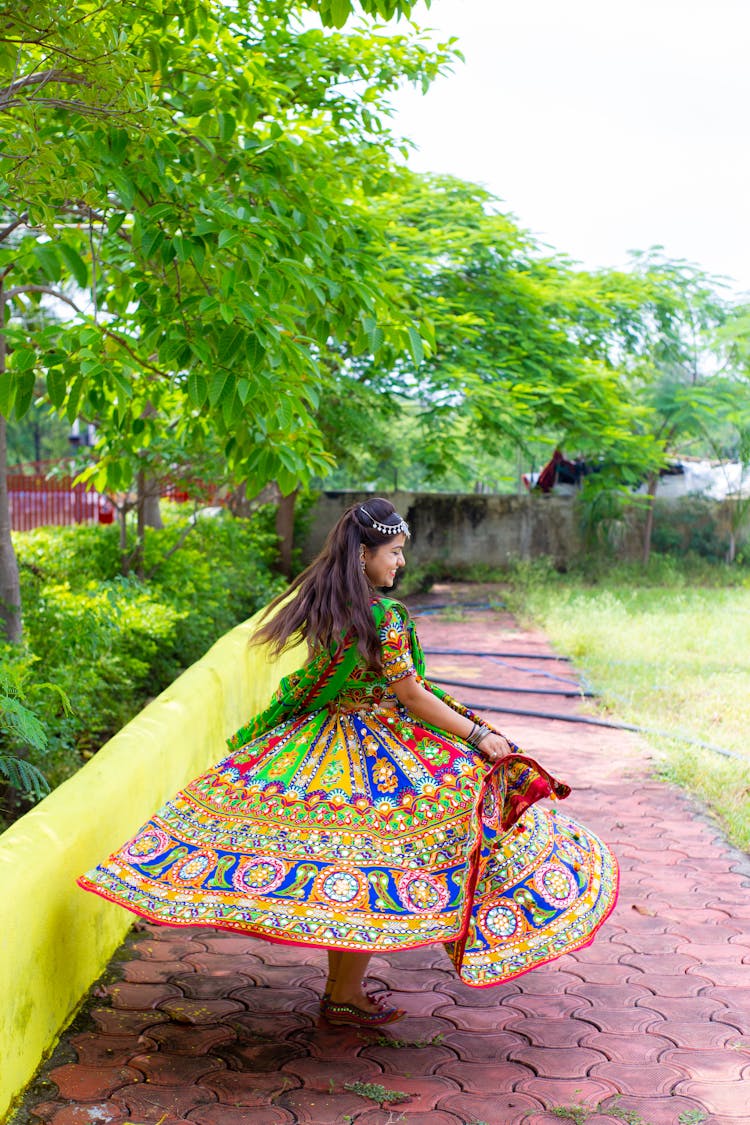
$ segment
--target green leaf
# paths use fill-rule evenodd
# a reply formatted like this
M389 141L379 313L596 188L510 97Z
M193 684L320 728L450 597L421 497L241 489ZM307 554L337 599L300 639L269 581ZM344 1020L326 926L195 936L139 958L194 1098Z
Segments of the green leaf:
M60 409L64 403L67 390L67 378L64 372L58 368L52 368L47 371L46 381L47 383L47 393L51 403L56 409Z
M233 383L231 374L226 371L217 371L210 376L209 387L209 402L211 406L217 406L222 400L229 390L233 389Z
M219 128L219 133L220 139L224 142L228 142L232 137L235 131L236 125L236 120L232 114L227 112L220 112L218 116Z
M56 282L60 280L61 276L61 264L54 247L49 243L43 243L37 242L33 248L33 252L47 278Z
M10 357L10 365L15 372L27 371L33 369L37 362L37 355L36 351L30 348L15 348Z
M384 343L385 337L383 330L379 327L375 326L368 334L368 341L370 350L375 356Z
M20 420L27 412L31 404L33 398L35 386L35 375L34 371L25 371L18 374L16 381L16 389L14 407L14 414L15 418Z
M84 380L82 376L78 376L73 382L68 395L68 399L66 407L66 416L71 423L78 417L79 406L84 386Z
M6 372L0 378L0 414L5 418L9 418L12 411L16 393L16 380L11 377L10 373Z
M288 397L284 395L279 402L276 412L280 428L287 431L291 426L293 419L293 409Z
M121 227L127 218L127 212L115 212L107 219L107 229L109 234L112 235L116 233Z
M189 397L195 405L199 408L203 407L208 397L208 382L203 374L192 369L188 376L187 385Z
M248 362L253 369L257 369L261 364L266 354L266 350L256 335L249 333L246 340L245 351L246 358Z
M109 369L109 375L119 389L128 400L132 398L133 394L133 386L130 380L126 378L123 373L116 369Z
M328 19L333 27L338 28L343 27L351 13L351 0L329 0L327 7L327 11Z
M66 243L60 242L58 245L59 251L79 287L84 289L87 285L88 277L88 270L86 265L76 250Z
M229 327L223 330L219 338L218 347L218 358L220 363L225 364L230 364L236 361L245 333L245 329L241 326L236 326L230 323Z
M50 787L42 772L34 765L17 756L1 753L0 758L0 774L8 785L16 789L25 797L40 800L50 791ZM11 704L16 701L7 701ZM44 736L46 742L46 732Z
M411 354L416 364L420 365L424 360L424 350L422 340L420 334L414 326L410 325L408 328L409 346Z
M276 449L276 453L283 466L292 473L299 473L303 467L300 459L292 450L282 445Z

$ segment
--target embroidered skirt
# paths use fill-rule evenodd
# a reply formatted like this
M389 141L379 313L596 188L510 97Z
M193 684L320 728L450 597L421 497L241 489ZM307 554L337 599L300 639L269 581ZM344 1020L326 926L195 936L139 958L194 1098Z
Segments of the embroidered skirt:
M179 926L215 926L287 943L369 952L401 950L443 941L463 981L477 987L498 984L588 943L616 903L618 865L598 837L565 815L536 805L539 796L554 796L544 772L530 759L513 756L493 768L464 742L413 720L403 709L375 708L342 712L330 706L286 722L236 750L177 794L120 851L78 881L82 885L152 921Z

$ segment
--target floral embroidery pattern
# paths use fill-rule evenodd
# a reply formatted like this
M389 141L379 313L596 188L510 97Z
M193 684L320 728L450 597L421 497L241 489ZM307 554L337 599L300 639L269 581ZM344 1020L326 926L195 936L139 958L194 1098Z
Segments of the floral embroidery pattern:
M381 792L390 793L395 791L398 785L396 772L392 764L386 758L379 758L376 761L372 770L372 775L374 783Z
M587 943L615 905L617 864L597 837L566 817L533 803L551 790L530 759L516 759L518 768L488 775L485 760L462 741L420 723L401 707L391 685L405 675L424 674L417 638L392 602L379 622L384 673L371 673L361 661L319 653L306 668L283 680L272 706L230 740L230 755L178 793L120 850L79 882L147 918L172 925L210 925L303 945L374 952L407 949L431 942L443 941L463 981L474 986L497 984ZM424 686L463 715L473 714L425 679ZM522 820L503 831L507 810L524 811ZM305 705L323 695L338 675L325 704Z

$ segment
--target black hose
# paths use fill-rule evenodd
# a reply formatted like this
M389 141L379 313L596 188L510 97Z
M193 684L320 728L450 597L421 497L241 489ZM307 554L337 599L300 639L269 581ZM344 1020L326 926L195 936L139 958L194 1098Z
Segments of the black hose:
M738 753L716 745L671 732L587 716L578 716L540 712L528 710L476 705L479 710L491 712L599 726L612 729L619 729L673 740L712 751L722 756L740 761L746 766L750 765L747 757ZM492 659L502 657L571 662L572 658L560 655L506 652L495 653L442 649L424 649L425 653L431 655L451 655L481 657ZM467 686L454 681L442 680L437 682L452 686ZM450 608L468 607L468 603L454 603ZM483 685L483 690L505 690L487 685ZM595 693L586 691L579 694L595 697ZM533 689L508 689L512 690L533 692ZM535 693L538 694L558 694L551 691ZM495 608L488 605L480 608ZM533 671L525 669L518 669L522 671Z
M579 685L576 679L571 679L570 677L544 671L538 668L530 668L515 664L508 661L493 656L489 658L491 662L498 665L515 671L519 671L534 677L543 677L564 683L571 687L578 689Z
M424 649L425 655L452 655L493 658L497 657L518 658L553 661L570 662L571 658L566 656L528 652L481 652L465 650L439 649Z
M506 603L500 601L491 603L487 602L468 602L436 603L428 606L410 605L408 610L413 614L429 615L431 614L441 612L446 609L465 609L494 610L506 608Z
M575 698L584 697L591 698L595 697L593 692L572 686L570 690L549 688L521 687L494 685L476 681L470 682L450 679L430 677L431 681L443 685L454 687L474 688L488 691L527 694L561 696L569 698Z
M484 711L583 724L623 730L665 738L710 750L723 756L741 761L745 766L750 766L750 762L747 757L731 750L677 733L587 716L578 716L555 713L550 713L519 709L498 707L480 704L473 704L480 712Z

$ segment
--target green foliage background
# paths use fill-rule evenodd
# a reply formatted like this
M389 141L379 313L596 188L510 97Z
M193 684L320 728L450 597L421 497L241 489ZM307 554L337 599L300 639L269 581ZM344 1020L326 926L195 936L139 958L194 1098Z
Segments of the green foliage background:
M45 528L17 536L25 611L26 642L24 646L0 645L0 753L14 756L40 770L52 788L68 777L151 698L166 687L187 666L199 658L218 637L263 606L285 583L271 572L277 549L273 507L260 508L252 520L238 520L228 515L199 518L180 549L169 555L185 524L185 511L166 505L166 528L146 535L146 582L119 575L118 533L116 527ZM7 786L0 798L0 827L29 805ZM26 722L13 722L9 699L26 708ZM34 786L24 786L31 796Z

